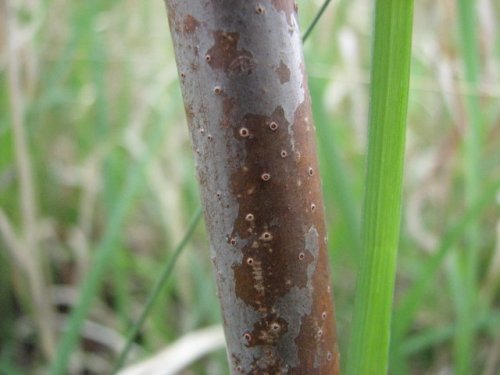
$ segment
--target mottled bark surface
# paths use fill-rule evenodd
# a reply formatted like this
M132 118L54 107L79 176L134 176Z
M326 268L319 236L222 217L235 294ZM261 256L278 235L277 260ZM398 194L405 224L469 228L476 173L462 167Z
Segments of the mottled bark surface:
M317 163L314 128L294 2L287 0L166 0L184 101L194 148L198 175L222 310L230 364L233 374L338 374L339 361L336 340L322 197Z

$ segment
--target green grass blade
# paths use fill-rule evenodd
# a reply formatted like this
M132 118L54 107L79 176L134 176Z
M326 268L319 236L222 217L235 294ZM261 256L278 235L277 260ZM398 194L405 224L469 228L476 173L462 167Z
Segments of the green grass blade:
M202 211L199 206L188 226L188 228L184 236L176 247L170 260L166 264L148 297L147 301L136 323L131 328L127 335L127 339L125 347L121 352L116 361L112 374L116 373L123 365L132 346L134 339L138 333L151 310L159 295L172 273L178 258L189 241L201 218Z
M303 42L304 43L308 38L325 11L331 1L332 0L325 0L311 23L305 32L302 38Z
M491 205L494 200L500 185L500 180L492 184L482 193L480 197L466 212L457 223L453 224L442 237L440 242L434 254L426 262L417 280L405 293L400 303L395 310L392 328L391 363L391 368L397 364L401 365L403 358L407 353L403 350L404 342L407 342L403 338L409 329L420 307L424 300L423 298L435 279L436 274L443 264L444 259L463 237L465 231L471 223L475 222L485 209ZM460 330L454 329L452 334L457 334Z
M493 184L481 195L479 200L472 205L457 223L453 225L443 237L436 251L431 258L427 260L422 272L418 279L406 292L400 304L396 309L393 330L395 335L403 336L409 328L414 319L425 293L432 283L437 272L442 264L445 257L463 236L464 231L469 227L471 223L475 222L484 209L491 205L494 200L500 185L500 180Z
M475 5L476 1L472 0L458 0L459 22L459 27L463 61L465 73L465 77L470 93L465 96L468 116L468 130L466 134L464 147L465 167L466 200L468 205L471 205L477 198L481 181L480 155L482 132L482 118L479 98L478 95L479 73L479 62L478 39L476 33L476 16ZM477 234L475 234L475 239L477 242ZM473 231L477 232L477 228Z
M451 339L457 330L457 325L455 324L443 326L432 327L418 334L402 343L400 350L406 355L411 355L430 348L434 348L446 341ZM493 332L500 324L500 311L493 311L489 315L480 317L475 317L473 321L473 325L476 330L484 330L488 332Z
M387 0L376 0L375 5L375 29L372 64L369 140L367 160L367 173L363 223L362 256L359 270L353 319L353 329L349 346L347 369L347 375L380 375L387 374L391 315L400 225L403 172L405 144L406 117L408 100L413 10L413 1Z
M161 143L162 137L156 133L150 143L149 151L130 171L122 193L116 201L109 218L108 225L102 238L96 248L90 269L90 272L84 281L80 291L79 299L78 303L72 312L65 331L58 345L56 357L52 365L49 373L52 375L62 375L67 373L67 368L70 357L77 343L81 327L90 308L92 303L98 292L105 270L113 256L117 238L127 213L140 186L144 184L143 174L145 169L158 147ZM160 126L158 130L162 130Z
M482 122L480 104L477 93L479 74L479 65L478 39L476 33L476 14L475 7L476 1L470 0L458 0L459 30L466 81L471 91L465 98L468 118L468 125L464 141L465 191L465 200L468 208L477 199L481 182L481 140ZM479 220L470 224L466 231L467 246L458 260L461 267L454 272L461 273L462 297L457 300L457 309L458 328L456 334L454 353L455 371L456 375L466 375L473 372L474 330L472 323L477 307L477 286L479 255Z

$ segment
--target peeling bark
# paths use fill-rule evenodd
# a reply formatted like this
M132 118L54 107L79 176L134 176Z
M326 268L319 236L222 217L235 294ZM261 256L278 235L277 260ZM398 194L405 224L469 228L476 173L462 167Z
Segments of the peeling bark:
M223 317L230 364L233 374L339 374L339 358L337 349L321 186L317 163L314 128L294 1L287 0L254 1L250 0L166 0L170 26L193 146Z

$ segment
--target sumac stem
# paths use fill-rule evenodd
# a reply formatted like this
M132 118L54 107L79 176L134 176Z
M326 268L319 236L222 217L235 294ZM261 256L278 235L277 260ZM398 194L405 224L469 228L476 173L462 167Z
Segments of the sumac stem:
M198 176L221 304L230 365L233 374L338 374L339 361L336 339L322 196L316 153L315 134L294 1L288 0L251 1L247 0L212 0L208 1L166 0L167 7L181 85L196 161Z

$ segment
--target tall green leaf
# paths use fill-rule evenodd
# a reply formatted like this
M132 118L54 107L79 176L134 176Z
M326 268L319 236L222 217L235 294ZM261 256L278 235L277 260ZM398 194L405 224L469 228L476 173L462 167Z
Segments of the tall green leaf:
M349 347L347 375L387 374L391 315L400 225L406 122L408 99L413 9L413 1L389 0L376 0L375 5L375 25L371 82L371 98L367 163L367 174L363 220L362 257L359 270L351 340Z

